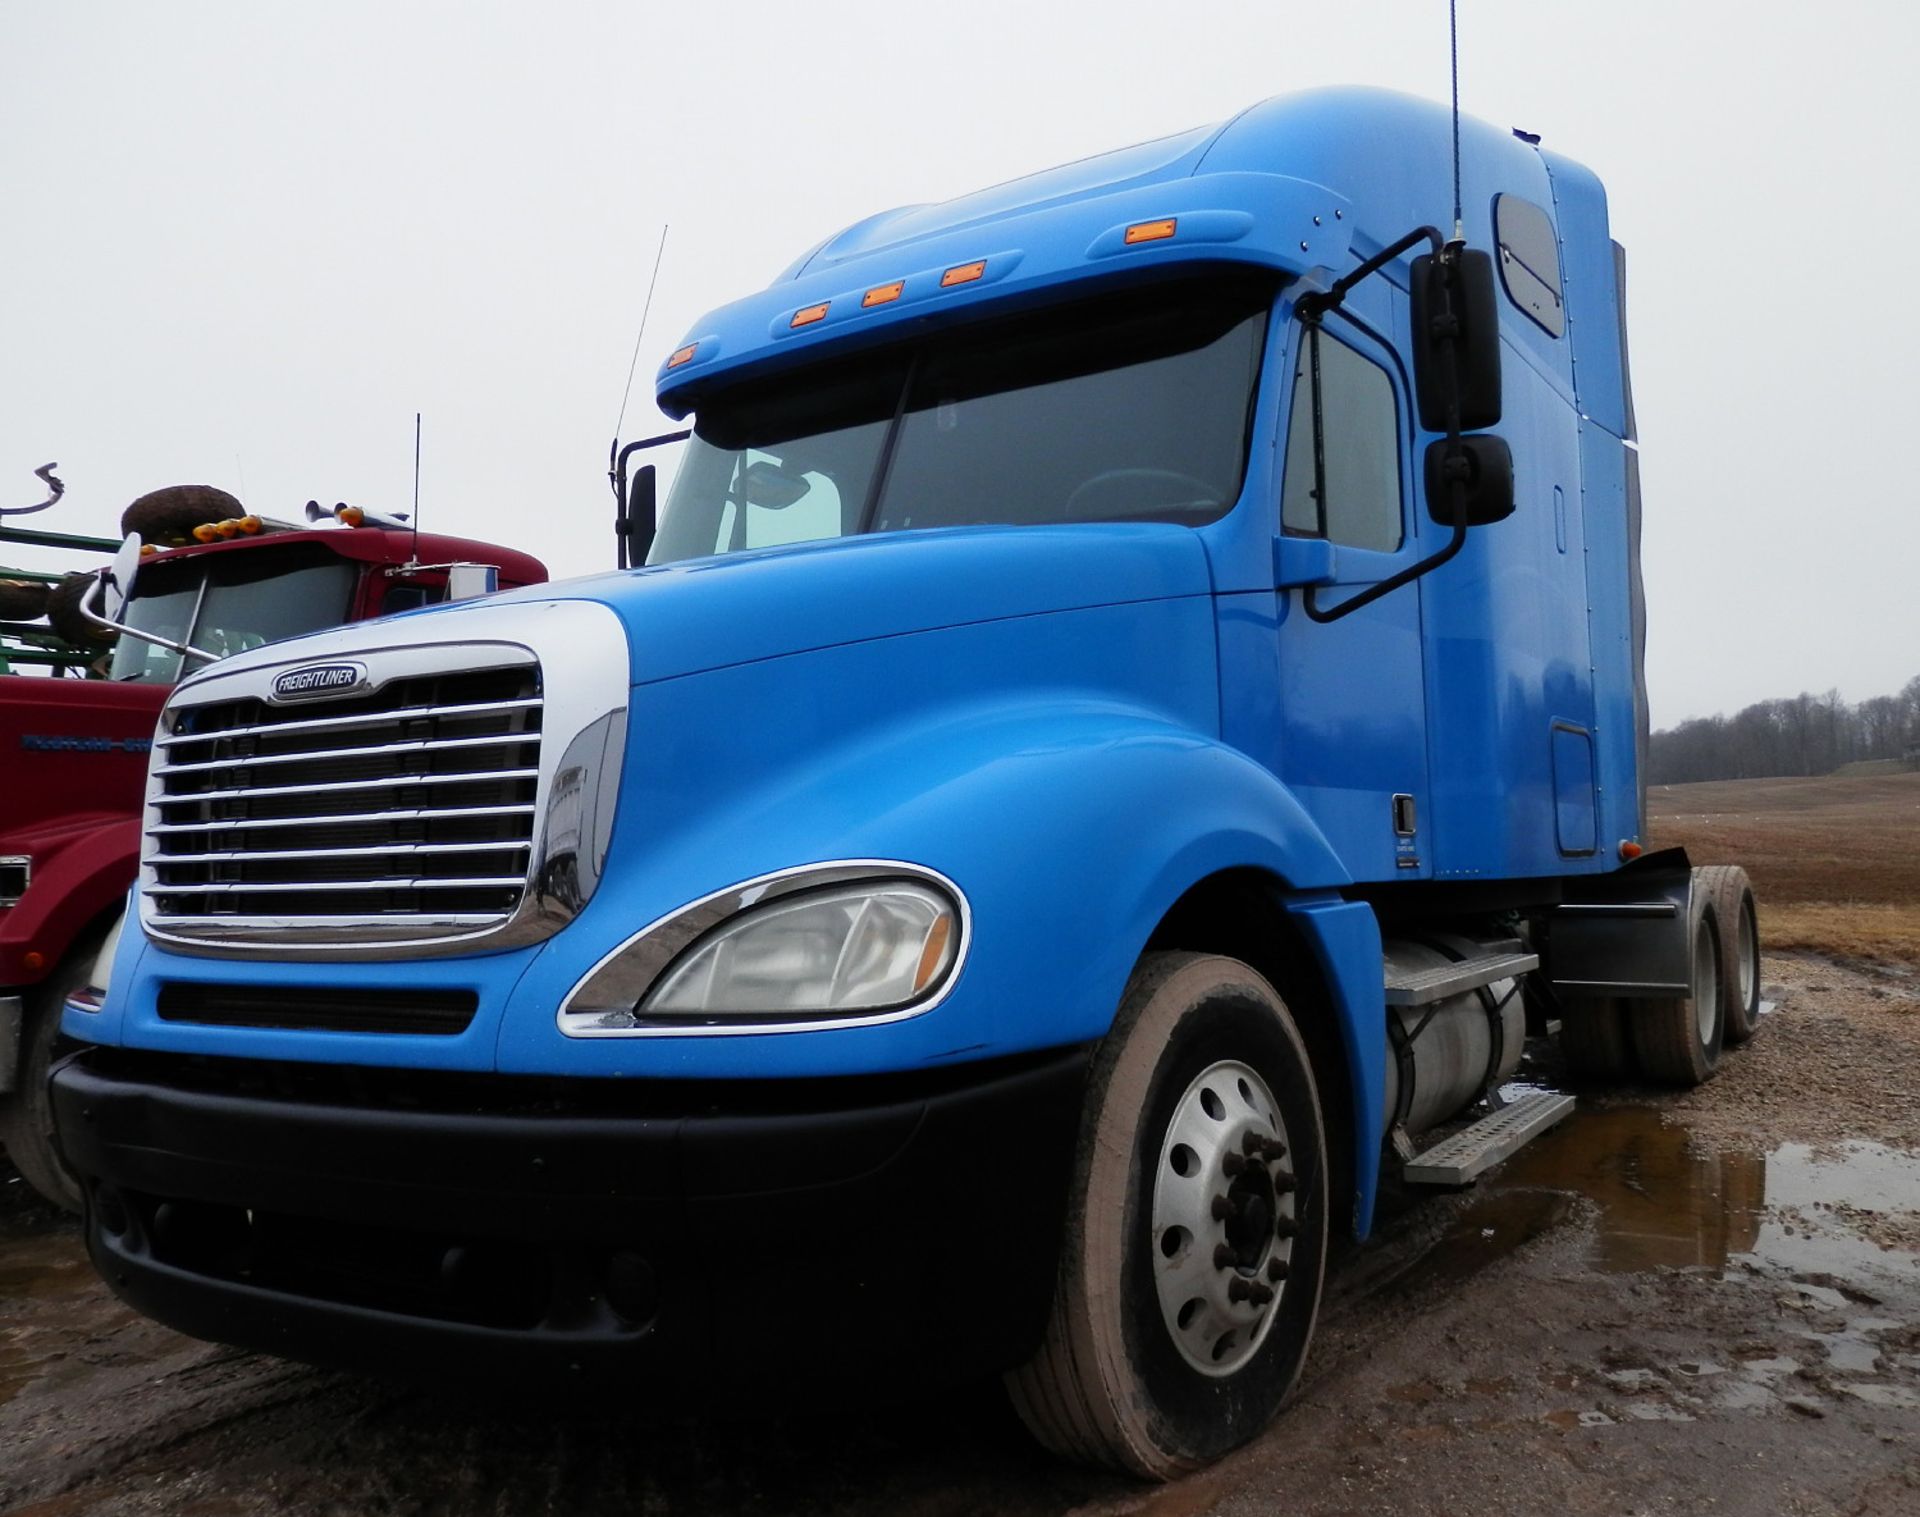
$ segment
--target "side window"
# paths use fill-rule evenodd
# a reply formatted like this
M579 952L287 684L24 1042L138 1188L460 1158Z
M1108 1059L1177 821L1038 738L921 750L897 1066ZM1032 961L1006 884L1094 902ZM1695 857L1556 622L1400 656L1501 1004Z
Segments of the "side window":
M1287 532L1325 536L1334 543L1380 551L1396 551L1403 539L1398 416L1392 383L1385 370L1329 335L1308 328L1300 332L1282 491L1282 526ZM1312 356L1318 343L1326 502L1317 497L1314 456Z
M1565 323L1557 237L1547 213L1533 203L1516 196L1502 194L1495 201L1495 226L1502 280L1513 303L1554 338L1563 335Z

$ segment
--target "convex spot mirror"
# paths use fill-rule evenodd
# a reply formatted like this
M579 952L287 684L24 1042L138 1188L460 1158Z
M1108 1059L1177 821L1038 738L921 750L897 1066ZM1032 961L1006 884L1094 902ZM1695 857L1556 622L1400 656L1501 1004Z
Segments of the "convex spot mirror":
M98 596L99 615L106 621L116 623L121 621L124 608L131 595L141 555L142 539L138 533L128 533L101 576L102 583Z
M1439 432L1447 431L1449 390L1446 335L1450 327L1458 332L1454 361L1458 378L1459 429L1465 433L1497 425L1501 417L1501 380L1498 317L1493 260L1484 250L1459 249L1451 260L1424 254L1413 261L1411 276L1412 351L1417 405L1422 429Z
M805 477L787 472L768 460L760 459L749 464L740 472L734 494L748 505L773 510L784 510L808 495L810 484Z
M1513 464L1509 445L1497 436L1478 435L1459 438L1458 444L1465 485L1465 526L1486 526L1505 519L1515 510ZM1425 457L1425 483L1429 516L1439 525L1450 527L1455 523L1453 499L1448 467L1448 442L1444 438L1429 445Z

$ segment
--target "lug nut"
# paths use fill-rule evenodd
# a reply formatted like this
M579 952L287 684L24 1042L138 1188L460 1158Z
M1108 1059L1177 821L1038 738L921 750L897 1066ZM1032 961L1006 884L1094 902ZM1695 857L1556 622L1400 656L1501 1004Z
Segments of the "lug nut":
M1238 1256L1235 1250L1227 1244L1222 1243L1216 1245L1213 1254L1213 1264L1218 1269L1224 1270L1232 1268L1237 1264Z
M1262 1308L1274 1299L1274 1290L1263 1282L1236 1275L1228 1284L1227 1295L1231 1302L1245 1302Z
M1243 1137L1242 1152L1248 1157L1252 1157L1260 1153L1265 1144L1268 1140L1258 1132L1250 1131Z
M1237 1214L1238 1208L1226 1195L1216 1195L1211 1199L1210 1210L1213 1219L1224 1221L1232 1218Z
M1275 1220L1275 1235L1281 1239L1291 1239L1297 1237L1299 1230L1299 1225L1295 1218L1285 1215L1278 1215Z
M1285 1142L1275 1139L1263 1143L1261 1150L1261 1156L1267 1163L1273 1163L1285 1158L1287 1154Z
M1296 1191L1298 1183L1297 1178L1291 1174L1279 1174L1272 1177L1272 1182L1274 1190L1277 1195L1283 1195Z
M1238 1176L1246 1169L1249 1161L1241 1155L1229 1152L1222 1157L1222 1168L1226 1176L1230 1178Z
M1290 1271L1289 1261L1277 1257L1269 1259L1265 1271L1268 1281L1278 1282L1288 1278Z

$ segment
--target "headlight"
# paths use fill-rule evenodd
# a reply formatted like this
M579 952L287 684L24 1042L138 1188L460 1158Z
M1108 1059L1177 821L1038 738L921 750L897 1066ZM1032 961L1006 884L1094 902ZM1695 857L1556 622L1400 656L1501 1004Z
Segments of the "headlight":
M942 878L915 866L868 863L816 866L754 881L696 903L631 939L580 982L561 1010L560 1025L569 1034L762 1031L891 1019L924 1011L951 983L965 949L966 925L957 890Z

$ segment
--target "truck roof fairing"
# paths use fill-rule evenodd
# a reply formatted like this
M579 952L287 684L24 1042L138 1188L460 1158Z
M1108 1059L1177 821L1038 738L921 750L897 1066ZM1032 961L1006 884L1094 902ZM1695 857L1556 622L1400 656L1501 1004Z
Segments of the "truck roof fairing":
M1275 97L1222 123L1071 163L942 203L901 208L858 222L809 251L768 288L703 316L658 370L657 398L663 412L682 418L716 384L889 338L986 307L1045 302L1078 287L1151 278L1224 261L1315 282L1331 279L1415 226L1451 224L1451 116L1438 104L1377 89L1341 88ZM1468 241L1490 247L1493 191L1526 188L1538 202L1553 203L1545 163L1538 149L1480 121L1462 120L1461 135ZM1354 204L1329 186L1367 186L1366 203Z

